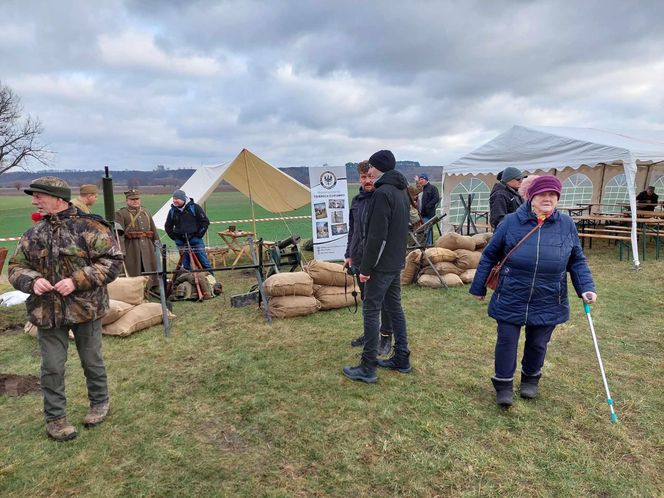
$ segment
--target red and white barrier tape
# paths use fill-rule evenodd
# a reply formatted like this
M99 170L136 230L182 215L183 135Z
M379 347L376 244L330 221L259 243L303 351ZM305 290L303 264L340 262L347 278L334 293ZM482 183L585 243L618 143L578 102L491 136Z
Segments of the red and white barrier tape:
M242 223L263 222L274 221L287 220L310 219L311 216L304 215L302 216L276 217L256 219L225 220L221 221L211 221L210 224L223 224ZM20 237L11 237L7 238L0 238L0 242L16 241L20 240Z

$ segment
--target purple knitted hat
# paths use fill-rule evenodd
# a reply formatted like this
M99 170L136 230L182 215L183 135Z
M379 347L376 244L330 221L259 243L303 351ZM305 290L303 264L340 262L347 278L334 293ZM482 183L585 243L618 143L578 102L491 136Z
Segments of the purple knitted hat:
M555 192L559 200L562 189L562 185L559 179L554 176L540 176L532 182L528 189L528 195L531 200L536 195L546 192Z

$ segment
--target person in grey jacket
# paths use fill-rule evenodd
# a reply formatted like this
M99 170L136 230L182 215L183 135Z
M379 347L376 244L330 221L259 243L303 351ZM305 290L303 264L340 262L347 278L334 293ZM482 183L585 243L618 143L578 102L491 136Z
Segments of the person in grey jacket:
M494 231L498 225L506 215L515 212L522 203L522 199L517 192L524 176L521 171L513 167L508 167L499 174L499 181L494 186L490 194L489 204L490 216L490 223Z

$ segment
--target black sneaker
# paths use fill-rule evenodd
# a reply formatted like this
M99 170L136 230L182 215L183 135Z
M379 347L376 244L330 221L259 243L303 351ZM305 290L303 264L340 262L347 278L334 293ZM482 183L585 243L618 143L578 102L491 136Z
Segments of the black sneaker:
M365 345L366 341L364 334L351 341L351 346L354 347L360 347Z

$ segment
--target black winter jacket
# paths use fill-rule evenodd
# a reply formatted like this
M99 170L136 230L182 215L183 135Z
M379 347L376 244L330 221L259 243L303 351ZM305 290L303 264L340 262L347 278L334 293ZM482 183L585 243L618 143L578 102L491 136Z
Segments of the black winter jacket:
M497 182L494 186L490 194L489 204L490 216L490 223L494 230L506 215L515 212L523 202L517 191L501 182Z
M358 268L362 260L363 252L363 229L365 222L367 209L373 192L365 192L361 187L359 193L352 200L349 213L349 227L347 249L346 247L345 258L351 258L352 266Z
M195 237L202 238L207 231L209 224L209 220L202 208L190 198L190 201L184 205L182 209L172 205L167 217L165 225L165 230L168 236L173 240L185 240L185 235L189 238Z
M421 211L420 213L422 217L431 218L435 216L436 212L436 208L440 200L440 195L438 190L432 183L428 183L423 186L421 205Z
M367 209L366 222L364 226L364 248L362 261L360 265L360 273L364 275L371 275L373 271L390 272L400 271L404 265L409 225L409 214L410 202L406 188L408 184L406 179L399 171L391 170L384 173L374 184L376 189L372 195Z

